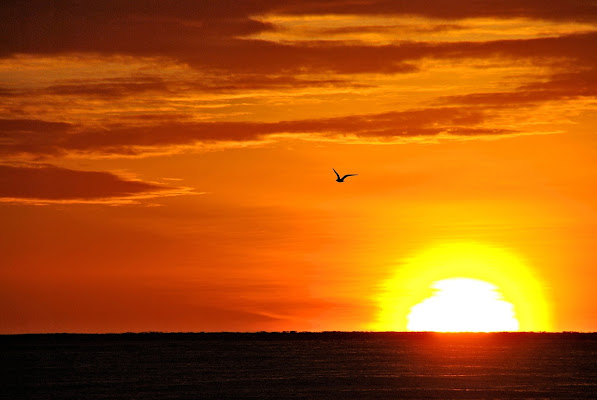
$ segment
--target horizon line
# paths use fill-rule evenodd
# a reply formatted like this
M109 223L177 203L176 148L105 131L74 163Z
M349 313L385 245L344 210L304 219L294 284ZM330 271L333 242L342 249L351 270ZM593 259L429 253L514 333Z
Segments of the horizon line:
M38 335L134 335L167 334L261 334L265 335L270 334L447 334L451 335L464 334L470 335L471 334L596 334L597 331L492 331L488 332L472 331L452 332L430 331L346 331L339 330L319 331L303 331L286 330L282 331L134 331L112 332L35 332L13 333L0 333L0 336L15 336Z

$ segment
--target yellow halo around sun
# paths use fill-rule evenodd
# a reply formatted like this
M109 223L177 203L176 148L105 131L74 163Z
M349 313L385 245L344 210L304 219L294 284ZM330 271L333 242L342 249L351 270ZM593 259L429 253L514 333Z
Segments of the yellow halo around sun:
M515 315L512 304L502 299L497 287L487 282L475 279L465 278L452 278L435 282L431 287L437 290L432 296L413 306L407 317L408 323L406 328L410 331L463 332L519 331L519 323Z
M455 243L436 246L403 260L393 276L382 284L375 299L381 307L376 321L369 327L374 330L391 331L422 330L445 331L550 331L548 304L543 294L542 285L533 272L521 259L505 248L476 243ZM499 313L499 326L490 327L490 322L473 322L481 315ZM449 309L453 321L449 328L440 320L448 314ZM477 304L479 308L474 308L472 304Z

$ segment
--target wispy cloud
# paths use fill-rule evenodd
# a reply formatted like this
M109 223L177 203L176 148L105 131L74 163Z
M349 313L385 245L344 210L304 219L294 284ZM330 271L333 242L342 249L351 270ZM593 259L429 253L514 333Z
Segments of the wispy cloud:
M485 124L487 117L482 110L468 107L445 107L331 118L270 122L208 122L176 121L138 126L124 126L116 125L102 129L89 129L68 124L43 121L21 120L0 120L0 132L5 125L12 129L5 129L0 146L0 153L7 155L24 154L43 156L72 154L105 155L115 154L124 155L137 155L145 153L156 153L173 146L204 145L226 142L249 142L270 140L278 135L291 135L298 139L345 141L350 138L364 140L370 139L375 142L410 139L415 141L419 138L442 135L455 137L462 136L510 135L524 133L510 129L503 129Z
M476 93L471 94L445 97L444 102L450 104L458 104L479 105L479 104L508 106L533 103L538 104L550 101L561 100L571 100L586 97L593 98L597 97L597 69L586 69L576 72L562 73L554 74L547 80L539 82L534 82L522 85L513 91L496 92Z
M135 203L147 199L188 194L195 194L189 188L165 186L157 183L127 179L109 172L73 170L45 164L0 165L0 202L42 205L54 203L94 203L118 205Z

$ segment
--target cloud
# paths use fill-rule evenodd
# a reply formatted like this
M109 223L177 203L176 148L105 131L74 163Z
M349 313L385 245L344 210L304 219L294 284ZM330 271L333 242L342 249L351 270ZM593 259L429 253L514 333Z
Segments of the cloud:
M11 89L3 87L0 87L0 97L7 97L15 95L15 91Z
M597 68L582 70L578 72L571 72L554 74L549 79L539 82L533 82L519 86L516 90L507 92L494 92L476 93L454 96L446 96L440 99L440 104L480 105L513 106L523 104L538 104L551 101L576 99L584 97L597 97Z
M0 132L10 133L14 132L21 133L30 133L42 131L44 132L51 133L64 132L70 128L72 124L61 122L53 122L29 119L0 119Z
M334 35L372 33L393 33L393 34L406 32L419 34L424 33L433 33L467 29L466 26L455 24L437 24L432 26L388 25L359 25L317 29L314 33L326 35Z
M382 73L408 73L418 70L412 62L426 57L459 58L499 55L528 58L553 57L595 58L589 49L595 48L595 34L508 41L440 43L410 42L381 46L370 46L341 41L323 42L280 43L246 39L247 35L276 30L272 24L257 20L255 16L276 13L296 14L413 15L454 20L479 17L516 18L537 18L560 20L597 21L597 5L587 1L575 0L569 2L511 1L488 4L481 2L472 4L468 1L437 1L432 4L402 1L338 1L276 2L182 1L178 2L120 1L101 2L63 1L58 8L53 1L4 1L0 13L3 23L0 27L0 56L7 57L17 54L60 54L69 53L122 54L137 56L163 56L187 63L200 70L221 70L250 73L282 73L311 71L345 73L377 72Z
M131 54L165 54L196 49L215 40L221 41L273 28L269 24L251 19L249 15L257 9L248 5L236 4L227 1L207 2L188 1L168 2L116 0L100 3L69 0L59 3L32 0L3 2L0 8L0 17L3 23L0 27L0 54L33 53L89 52Z
M32 89L16 91L0 88L0 96L6 96L37 97L47 95L56 96L89 97L100 98L109 100L148 93L154 93L158 95L174 95L178 93L226 93L265 89L271 90L278 89L293 89L317 87L364 87L365 85L343 79L319 79L299 78L289 75L236 74L231 76L181 79L167 79L157 76L137 76L108 78L97 80L71 80L37 89Z
M477 2L472 2L464 0L443 0L423 1L395 0L373 0L363 1L341 0L324 1L320 0L310 1L297 1L285 2L275 8L275 12L283 14L307 15L311 14L320 15L333 14L356 15L415 15L434 18L449 19L460 19L480 17L509 18L519 17L553 20L565 20L584 21L597 19L597 6L594 2L582 0L573 0L565 2L545 2L541 0L512 0Z
M7 156L27 154L40 156L73 153L104 155L135 155L164 151L173 146L188 146L226 142L246 142L271 140L280 135L290 135L299 139L348 141L352 139L377 142L381 141L408 140L416 141L422 138L440 136L509 135L523 133L512 129L502 129L484 125L488 118L482 110L469 107L444 107L317 119L311 119L271 122L237 122L153 121L152 125L138 126L126 126L114 124L103 129L93 129L66 124L43 121L19 120L0 120L0 153ZM1 131L4 125L11 127L16 126L21 128ZM46 126L51 127L53 131L46 130Z
M116 204L128 204L137 202L142 199L187 194L192 194L188 188L176 188L154 183L127 179L108 172L72 170L47 164L29 165L0 165L0 202L35 204L64 203L93 203Z
M67 134L74 126L70 123L28 119L0 119L0 154L11 155L18 155L23 153L48 155L60 153L59 142L66 138Z
M28 94L34 95L45 94L64 96L87 96L114 98L134 95L146 92L158 92L163 93L168 91L168 87L163 79L158 77L135 77L131 78L109 78L98 81L80 81L70 82L52 85L40 90L32 91Z
M274 42L247 37L256 33L273 31L279 27L257 17L273 15L413 15L444 19L412 29L458 29L465 24L447 22L473 17L536 18L563 20L596 20L596 6L583 1L549 4L537 1L509 1L497 4L474 3L461 1L429 4L400 1L305 1L278 2L184 1L177 2L111 1L99 3L67 0L58 7L53 1L6 1L0 8L4 23L0 28L0 56L9 57L21 53L81 56L76 78L64 80L69 64L54 76L55 70L39 67L46 80L32 80L33 71L19 76L19 81L0 87L0 96L10 99L2 110L16 118L0 120L0 155L16 158L22 155L41 157L80 154L99 156L126 155L134 156L179 151L183 147L257 143L274 140L283 135L313 140L361 141L371 143L424 140L442 137L493 137L529 133L520 125L510 123L506 128L491 123L502 111L484 105L533 104L577 96L595 96L595 83L597 32L574 33L558 36L486 41L430 42L405 41L379 45L347 41ZM326 87L339 87L347 98L353 89L366 86L388 98L391 87L386 77L361 79L359 73L398 74L419 72L429 59L494 62L504 66L519 60L535 62L557 72L568 66L570 71L553 75L550 81L521 84L515 92L472 93L440 97L440 106L382 113L325 118L301 118L301 101L325 102ZM84 66L86 57L102 57L116 54L127 55L122 59L135 60L135 56L158 56L171 68L165 72L147 64L125 72L111 64L100 68L103 76L87 76L92 67ZM315 88L309 93L295 93L299 111L292 110L291 117L279 117L281 106L271 106L283 96L285 89ZM329 23L320 29L338 33L353 29L374 32L384 25L342 26ZM5 71L18 68L17 58L5 60ZM258 118L298 118L273 122L253 121ZM261 89L280 90L276 93L249 93ZM419 104L434 104L432 99ZM223 117L234 121L216 121Z

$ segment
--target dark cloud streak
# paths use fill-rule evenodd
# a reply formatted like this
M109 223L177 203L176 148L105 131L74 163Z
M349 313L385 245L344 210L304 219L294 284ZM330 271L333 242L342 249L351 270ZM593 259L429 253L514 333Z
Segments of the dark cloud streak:
M542 0L512 0L490 1L444 0L422 0L418 1L402 0L367 0L363 1L343 0L324 1L320 0L294 0L296 1L285 2L275 8L276 12L285 14L304 15L314 14L318 15L333 14L356 15L414 15L432 18L447 19L460 19L482 17L505 18L529 18L551 20L576 21L595 21L597 17L597 5L594 1L578 0L572 0L564 2L546 2Z
M290 134L300 138L305 135L310 137L314 136L323 140L342 140L347 136L358 138L388 141L407 138L433 137L442 134L473 136L475 131L480 135L501 135L519 133L513 130L488 128L481 125L488 119L482 110L469 107L445 107L364 115L358 115L332 118L271 122L204 122L182 121L156 122L147 126L128 126L114 125L101 130L65 125L69 130L64 129L53 132L46 132L45 126L54 126L52 122L38 121L34 123L28 120L27 127L37 127L37 131L29 131L25 134L21 131L3 131L3 140L0 144L0 154L57 155L71 153L83 153L111 155L132 155L158 151L179 145L211 144L223 142L242 142L266 140L270 136L280 134ZM10 120L0 121L0 130L3 123L11 126Z
M439 104L483 105L513 106L523 104L539 104L551 101L555 101L575 99L586 97L597 98L597 68L582 70L578 72L560 73L552 75L549 80L540 82L534 82L522 85L514 91L506 92L498 92L476 93L454 96L447 96L440 99Z
M64 96L71 96L90 95L98 97L118 98L119 97L153 91L163 93L168 91L168 87L162 78L154 77L139 77L137 78L117 78L105 79L99 82L93 81L84 81L63 83L50 86L40 90L31 91L29 94L35 95L46 94Z
M171 192L174 188L152 183L122 178L109 172L84 171L62 168L47 164L40 165L0 165L0 200L17 202L34 200L41 201L85 201L119 199L133 199L137 197L152 194L159 198L161 192Z
M166 95L184 93L230 93L251 90L266 90L290 88L294 89L316 87L365 87L366 85L340 79L307 79L286 75L276 75L268 76L256 74L239 74L228 77L213 77L181 79L166 79L155 76L138 76L92 80L72 80L37 89L33 89L7 92L6 95L23 97L51 95L56 96L84 96L98 98L113 99L139 95L146 93L155 93L159 95ZM0 97L3 93L0 88Z

